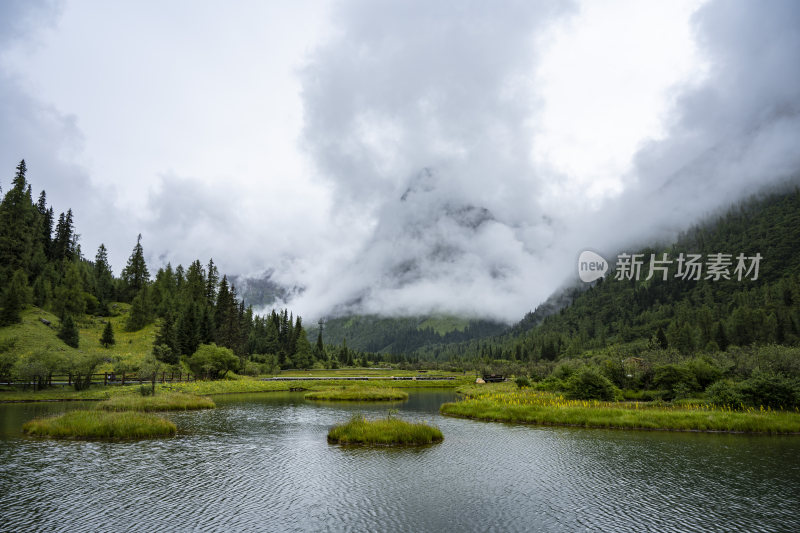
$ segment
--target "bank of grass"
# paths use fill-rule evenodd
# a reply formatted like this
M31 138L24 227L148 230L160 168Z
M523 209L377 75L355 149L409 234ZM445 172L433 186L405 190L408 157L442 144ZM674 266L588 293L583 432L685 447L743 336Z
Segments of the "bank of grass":
M52 417L32 420L24 424L22 429L23 433L31 436L61 439L96 440L124 440L175 436L176 426L171 422L155 415L129 411L121 412L112 412L100 410L76 410Z
M464 372L455 372L436 370L424 371L369 367L370 368L358 367L354 368L348 367L349 368L333 369L285 370L273 375L276 377L331 377L335 376L342 377L411 377L415 376L428 378L435 377L454 377L459 378L464 377Z
M443 441L443 436L439 428L421 423L414 423L391 417L383 419L368 420L361 415L356 415L345 423L332 427L328 434L328 442L342 444L391 445L424 445Z
M57 337L60 321L56 315L37 307L29 306L21 312L21 322L0 328L0 344L11 343L10 354L16 359L30 353L41 352L56 354L68 360L88 356L98 356L104 359L113 357L126 367L137 368L151 351L157 328L156 324L150 324L140 330L133 332L124 331L130 304L120 303L113 303L114 311L118 316L104 317L83 316L77 323L79 331L79 345L77 349L69 346ZM116 344L107 348L103 347L99 341L107 320L112 323ZM110 362L99 366L94 372L100 373L113 370ZM49 320L50 326L44 324L40 319Z
M464 381L456 380L408 381L382 380L357 381L319 380L264 381L259 379L242 377L242 379L232 380L202 381L157 385L156 390L169 390L204 395L300 390L313 391L318 391L335 388L379 388L383 389L392 388L396 389L415 388L454 388L464 383Z
M175 392L166 392L150 396L132 395L117 395L100 403L97 408L109 411L143 411L147 412L168 411L182 411L215 408L215 403L209 398L190 394Z
M469 395L461 401L442 404L439 411L445 415L491 421L546 425L554 425L607 428L689 431L715 431L777 434L782 433L800 433L800 413L757 409L737 411L700 404L653 406L638 402L624 403L570 400L556 394L524 389L519 391L486 389L482 392L477 392L471 387L463 390Z
M394 388L374 387L341 387L333 389L326 389L318 391L313 391L305 394L305 398L311 400L340 401L402 401L408 399L408 393Z
M265 381L240 375L240 379L230 380L200 381L156 384L156 394L171 392L179 392L203 396L222 394L268 392L299 390L313 391L341 387L361 387L402 389L411 388L455 388L463 385L475 378L465 378L454 380L397 381L392 379L363 381L317 380ZM139 388L139 383L130 385L94 386L87 390L78 392L67 386L58 386L39 391L23 391L16 387L12 389L0 390L0 402L70 401L75 400L104 400L121 395L130 394Z

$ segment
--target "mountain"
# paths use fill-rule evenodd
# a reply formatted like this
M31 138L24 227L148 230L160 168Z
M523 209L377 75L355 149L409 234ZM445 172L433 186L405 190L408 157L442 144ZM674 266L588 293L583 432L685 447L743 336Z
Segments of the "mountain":
M334 318L323 321L323 338L325 343L339 345L346 340L348 347L358 350L379 353L412 354L421 348L427 348L444 343L455 343L498 334L507 327L503 324L497 322L442 315L436 316L396 317L382 317L374 315L354 315ZM316 341L319 327L308 327L309 340Z
M302 289L287 287L276 282L272 278L275 270L269 269L260 275L254 277L250 277L242 275L228 275L228 279L236 288L237 294L244 302L246 306L251 306L256 309L268 307L274 305L281 305L294 294Z
M500 336L441 346L434 352L429 349L418 350L418 357L449 359L475 356L526 361L548 360L585 355L615 347L625 354L636 355L658 343L687 355L725 350L730 345L775 344L797 345L800 341L800 188L788 186L782 190L755 196L732 207L726 212L688 229L671 245L623 251L629 255L641 254L642 268L639 279L629 279L613 268L617 258L606 258L613 269L595 283L576 285L559 292ZM699 255L702 270L699 277L679 275L679 268L687 273L685 261L691 254ZM666 257L666 276L658 269L648 281L651 253L658 262ZM712 264L722 259L722 273L717 277ZM736 271L741 253L745 270ZM753 267L754 257L759 257L757 276Z

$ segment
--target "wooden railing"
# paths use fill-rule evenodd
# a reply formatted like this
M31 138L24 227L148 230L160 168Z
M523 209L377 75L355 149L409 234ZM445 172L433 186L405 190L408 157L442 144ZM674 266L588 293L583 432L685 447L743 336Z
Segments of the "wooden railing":
M146 377L137 373L95 373L91 375L91 385L124 385L137 383L142 384L147 383L151 383L154 379L152 375ZM196 381L198 377L191 373L173 372L160 372L155 375L155 382L160 383L185 382ZM67 373L65 374L50 374L48 378L42 385L48 386L57 385L67 385L71 386L74 382L77 376ZM18 385L25 386L38 384L28 380L2 379L2 384L7 385Z

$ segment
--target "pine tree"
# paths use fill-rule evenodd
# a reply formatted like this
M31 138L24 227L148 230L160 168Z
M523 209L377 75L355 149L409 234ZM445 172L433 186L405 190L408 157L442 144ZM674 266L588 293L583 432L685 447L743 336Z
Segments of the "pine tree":
M100 342L105 348L115 344L115 341L113 329L110 319L109 321L107 321L101 337Z
M19 268L14 274L8 286L2 293L0 300L0 306L2 306L2 310L0 310L0 326L13 324L21 322L21 317L20 312L30 300L30 290L27 285L27 280L23 271Z
M667 349L669 345L666 335L662 328L660 325L655 335L655 340L658 347L662 349Z
M61 339L69 346L74 348L78 348L79 342L79 334L78 329L71 315L67 315L62 321L58 336Z
M217 288L219 281L219 275L218 270L212 259L210 259L207 267L206 290L206 301L209 306L214 306L216 301L217 292Z
M94 294L100 303L103 310L107 310L107 305L111 300L113 296L113 277L108 260L107 250L101 242L95 257L94 268Z
M145 286L149 281L150 276L146 264L141 243L142 237L140 233L137 238L137 242L134 248L126 266L122 272L122 278L125 282L127 297L133 299Z
M55 231L55 237L52 242L53 249L52 254L53 260L58 261L66 260L71 261L74 257L74 246L75 240L73 224L73 215L71 209L68 209L67 214L61 213Z
M320 327L318 334L316 343L314 351L314 357L318 360L324 361L326 358L322 336L322 328Z
M86 301L83 288L83 282L78 267L74 262L66 263L66 270L63 283L56 288L55 293L54 311L62 318L67 315L80 316L86 311Z
M140 330L150 322L150 317L147 292L146 288L144 288L134 297L126 323L126 330L131 332Z
M198 348L200 344L200 328L197 305L192 302L186 306L177 321L177 330L178 344L180 348L180 353L184 355L191 356Z
M25 272L29 271L31 259L33 255L35 231L35 218L37 211L31 200L25 175L26 168L24 160L18 165L12 188L7 192L0 204L0 287L7 285L16 270L21 269Z

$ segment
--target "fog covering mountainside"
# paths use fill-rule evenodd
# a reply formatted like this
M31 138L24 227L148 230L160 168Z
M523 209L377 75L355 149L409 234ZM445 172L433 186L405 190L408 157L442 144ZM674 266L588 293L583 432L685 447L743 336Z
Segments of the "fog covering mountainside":
M259 309L277 306L286 301L297 289L292 289L277 282L272 279L274 270L270 269L258 276L234 275L229 275L228 278L232 284L236 287L238 296L244 301L245 305Z
M315 52L305 73L309 88L303 94L306 117L304 140L320 171L332 183L337 213L357 212L365 218L349 228L347 251L336 249L335 261L308 260L295 272L307 290L291 304L310 317L347 313L389 316L417 316L432 313L490 317L510 323L552 294L583 248L612 250L674 240L680 229L761 189L789 178L800 169L800 68L800 12L797 2L752 2L722 1L704 3L692 17L692 33L706 67L704 75L673 88L661 135L642 141L626 169L613 175L613 186L536 163L530 152L540 148L535 131L541 119L530 99L538 90L524 83L537 59L528 39L551 20L548 11L530 2L500 10L481 5L448 11L445 28L429 11L360 3L341 20L347 29ZM548 4L553 16L568 16L566 7ZM587 85L583 98L593 100L595 87ZM616 136L615 124L608 123L607 138ZM531 54L507 55L502 50L523 50ZM598 134L593 145L602 147L606 135ZM453 61L452 57L470 57L469 61Z
M574 356L615 346L630 354L636 354L656 342L685 354L723 350L729 347L772 343L794 345L800 343L800 190L794 184L778 192L765 193L733 206L727 211L687 230L672 244L625 251L644 254L645 260L640 280L616 279L615 257L609 257L610 271L593 285L581 284L556 294L500 336L447 345L427 345L414 354L422 359L433 358L443 360L479 357L525 361L554 360L564 356ZM657 275L646 281L650 253L661 259L663 252L674 260L681 254L701 254L704 262L709 254L732 253L731 279L707 280L705 271L699 281L676 278L677 263L670 264L667 281ZM738 281L734 272L736 256L741 253L748 257L761 254L758 278Z

